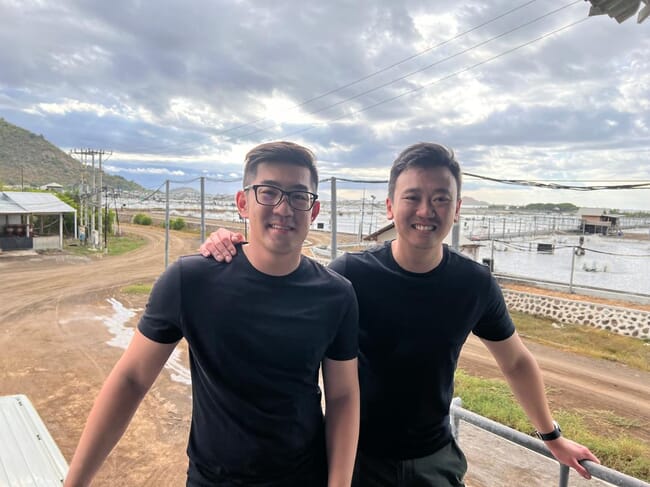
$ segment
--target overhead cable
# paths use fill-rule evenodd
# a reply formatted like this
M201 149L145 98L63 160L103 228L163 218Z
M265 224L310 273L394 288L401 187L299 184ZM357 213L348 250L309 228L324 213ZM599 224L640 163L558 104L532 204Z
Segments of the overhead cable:
M381 100L380 101L318 124L298 130L286 133L281 137L288 137L306 132L312 130L318 126L324 126L329 124L372 109L384 104L391 102L429 87L435 84L452 78L512 53L523 48L575 26L589 19L588 17L573 22L512 48L467 67L432 81L406 91L400 94Z
M631 189L650 189L650 182L642 182L633 184L601 185L582 186L553 183L545 183L536 181L512 179L503 179L484 176L466 172L463 172L463 175L476 178L505 184L536 187L554 189L560 189L580 191L610 190Z
M581 0L576 0L562 6L506 31L443 58L416 70L415 70L357 94L343 99L339 101L325 106L318 109L306 112L306 114L311 115L317 114L374 92L425 71L444 62L448 61L503 37L559 12L562 10L581 2ZM270 127L258 129L252 132L247 133L241 136L241 138L249 137L258 133L268 131L281 124L275 124Z
M416 58L441 47L470 33L494 22L537 1L538 0L530 0L471 28L460 33L435 45L426 48L385 67L321 94L305 100L290 107L286 110L292 110L301 107L330 95L338 92L372 78L391 69L401 65ZM221 135L262 122L269 119L269 117L264 117L253 121L245 123L215 133L215 135Z

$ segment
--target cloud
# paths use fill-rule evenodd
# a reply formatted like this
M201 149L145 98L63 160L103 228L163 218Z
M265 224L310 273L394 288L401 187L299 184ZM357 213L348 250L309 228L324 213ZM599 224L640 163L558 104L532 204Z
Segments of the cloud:
M285 137L315 149L323 175L386 177L392 160L404 147L421 140L439 141L454 148L467 171L502 177L575 179L650 179L648 152L650 137L650 44L645 27L630 20L620 25L606 16L587 18L588 4L566 6L548 0L517 7L505 0L435 5L419 0L400 2L375 0L316 2L289 0L275 5L252 0L200 2L89 2L73 1L56 4L32 0L0 3L0 44L13 47L0 51L0 117L42 135L62 148L91 147L112 151L111 165L125 176L154 178L180 171L187 177L240 172L245 152L260 142ZM520 190L474 182L483 200L511 197L521 204L543 196L529 189ZM607 196L621 208L632 202L650 210L650 198L619 192ZM560 194L574 201L588 201L586 195Z

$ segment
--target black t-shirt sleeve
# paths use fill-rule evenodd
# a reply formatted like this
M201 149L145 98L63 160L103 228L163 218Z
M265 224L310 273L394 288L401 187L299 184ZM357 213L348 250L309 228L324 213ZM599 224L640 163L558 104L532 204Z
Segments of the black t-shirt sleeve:
M338 257L329 263L328 268L343 276L346 276L346 271L347 255L345 254Z
M355 293L351 285L346 281L346 292L344 295L345 302L341 303L341 318L339 322L337 332L333 341L328 348L325 355L329 359L342 361L356 358L358 354L358 305Z
M488 288L484 296L486 303L483 314L473 332L481 338L492 341L499 341L504 340L512 336L515 331L515 327L509 314L507 308L501 289L494 277L491 274L489 277Z
M158 279L154 285L143 315L138 325L139 331L148 338L159 343L173 343L179 341L183 336L181 325L181 259L171 265Z

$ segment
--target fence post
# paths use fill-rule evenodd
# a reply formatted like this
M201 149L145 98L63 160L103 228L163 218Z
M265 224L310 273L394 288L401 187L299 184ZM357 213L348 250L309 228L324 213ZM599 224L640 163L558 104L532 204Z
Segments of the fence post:
M336 188L336 177L332 177L331 180L331 242L331 259L334 260L337 256L337 206L336 201L337 197Z
M572 255L571 270L569 288L569 293L573 294L573 283L574 273L575 263L576 251L576 247L572 247Z
M458 407L462 407L462 399L459 397L453 397L450 409L452 436L457 442L459 437L460 431L459 433L460 423L460 418L455 412L454 406Z
M165 253L164 260L165 270L168 266L169 258L169 229L170 201L170 180L166 180L166 196L165 219Z
M206 228L205 227L205 177L201 175L200 182L200 204L201 208L200 229L200 236L201 242L204 242L206 237L205 232Z

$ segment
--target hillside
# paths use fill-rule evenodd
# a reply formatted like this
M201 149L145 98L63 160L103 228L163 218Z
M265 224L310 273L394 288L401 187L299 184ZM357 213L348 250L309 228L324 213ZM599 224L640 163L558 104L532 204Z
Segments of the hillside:
M42 135L38 135L11 124L0 117L0 185L20 186L22 182L26 188L39 186L54 182L62 185L67 191L80 183L82 167L81 163L46 140ZM111 187L132 190L142 190L139 184L127 180L119 176L109 175L103 172L103 185Z

